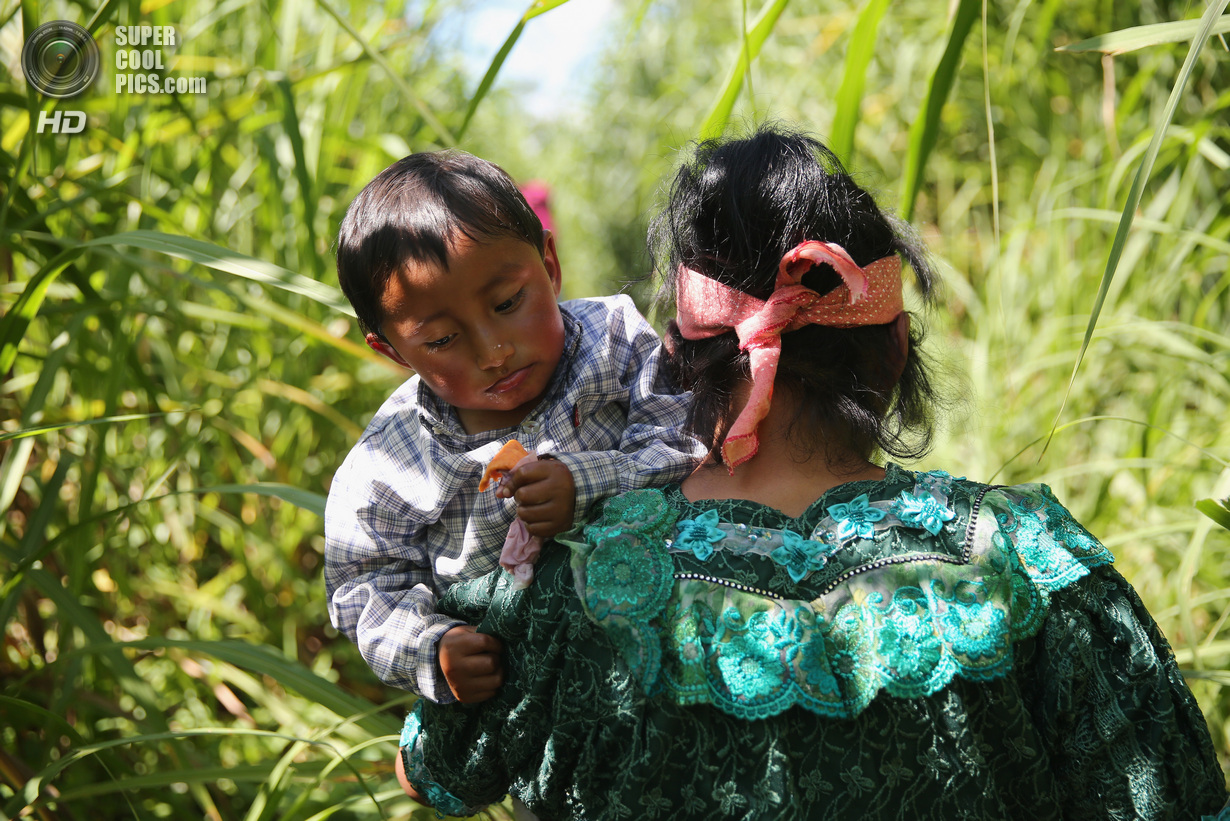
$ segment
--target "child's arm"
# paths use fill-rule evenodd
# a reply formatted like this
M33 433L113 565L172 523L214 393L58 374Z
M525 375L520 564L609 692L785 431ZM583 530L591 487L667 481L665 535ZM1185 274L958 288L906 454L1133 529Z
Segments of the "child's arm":
M499 648L491 636L459 640L464 621L437 612L433 565L440 551L432 547L428 526L393 487L424 487L417 474L394 481L395 471L407 469L383 455L397 450L384 443L377 447L366 441L360 443L336 474L330 489L325 518L325 576L330 617L335 626L355 643L365 661L382 681L441 703L482 698L483 693L494 689L489 676L498 673Z
M705 449L693 438L682 432L691 398L671 384L662 367L662 341L628 297L622 296L600 301L606 313L583 345L588 352L586 395L572 409L572 422L584 438L604 439L605 447L564 451L540 450L540 457L548 453L569 469L574 485L574 523L596 501L616 493L678 481L689 475L705 454Z

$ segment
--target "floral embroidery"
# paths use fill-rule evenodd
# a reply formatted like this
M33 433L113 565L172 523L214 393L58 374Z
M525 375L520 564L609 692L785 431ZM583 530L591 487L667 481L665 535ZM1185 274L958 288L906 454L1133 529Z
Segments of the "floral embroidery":
M821 793L830 793L833 789L833 785L825 780L818 770L812 770L802 777L799 783L804 789L809 801L815 801L819 799Z
M744 720L764 719L797 705L825 717L848 718L859 714L882 691L904 699L936 693L957 675L980 682L1005 675L1012 667L1014 641L1036 633L1047 610L1049 594L1111 558L1103 547L1083 556L1051 534L1064 531L1066 512L1056 504L1052 512L1039 485L982 496L982 507L991 527L979 530L969 561L935 561L934 552L960 557L960 541L967 527L942 496L901 494L897 484L889 500L873 500L869 493L829 507L825 538L806 538L787 528L768 529L759 522L737 526L719 509L692 508L691 517L660 537L650 538L634 523L622 520L601 531L588 531L589 547L583 546L586 602L595 621L613 640L646 694L662 693L679 704L708 704ZM813 596L809 574L832 567L839 550L852 552L852 577L816 598L778 598L789 579ZM918 559L875 566L878 544L842 542L878 530L892 533L921 554ZM679 571L680 556L706 556L712 578ZM637 511L648 522L664 521L655 502ZM765 582L765 559L782 569L775 581Z
M586 527L584 531L586 538L593 540L595 535L616 525L635 529L647 538L656 539L664 535L674 523L678 514L667 504L661 491L654 489L633 490L613 497L605 502L601 516L598 521Z
M891 787L903 782L911 780L914 772L904 765L899 756L889 761L882 763L879 769L880 773L884 778L885 783Z
M721 785L715 792L715 798L719 801L721 810L724 813L730 815L747 804L747 799L739 793L738 785L732 780Z
M690 784L685 784L681 791L681 796L684 800L683 808L685 813L698 813L706 809L706 802L696 794L695 787Z
M617 603L635 603L643 590L652 587L653 566L646 554L632 538L605 539L602 551L596 551L589 565L589 579L594 597Z
M807 683L815 686L822 692L837 693L838 689L837 681L829 667L827 648L823 634L816 634L811 640L802 647L799 666L806 676Z
M1047 528L1071 550L1079 554L1095 553L1104 549L1091 534L1073 518L1057 500L1048 486L1041 486Z
M432 779L427 769L419 740L422 724L421 714L424 704L420 701L408 714L404 723L399 743L409 754L405 762L407 766L407 776L414 785L425 792L438 817L443 818L445 814L456 816L462 816L473 814L464 802Z
M684 519L677 524L678 534L674 544L678 548L689 550L700 560L707 560L713 553L713 545L725 538L727 534L717 526L720 520L717 510L709 510L694 519Z
M738 610L732 607L722 614L723 626L729 626L736 635L723 644L717 662L723 681L735 699L741 701L753 701L770 694L779 688L786 677L786 670L779 647L790 642L784 634L792 631L788 620L779 619L771 622L766 612L757 612L747 619L746 627L742 626L742 617Z
M1009 634L1004 612L989 604L951 602L947 611L942 617L945 633L956 653L971 660L991 659L1006 652Z
M841 773L841 778L847 785L852 796L857 797L861 796L864 791L868 791L873 789L875 785L873 781L864 775L861 767L856 765L845 772Z
M639 803L646 808L646 816L654 819L671 808L671 802L663 796L660 788L655 788L642 796Z
M930 495L912 495L903 491L892 504L890 510L903 524L923 529L937 536L945 522L952 521L956 514Z
M785 566L792 580L796 583L801 582L811 571L822 569L829 558L823 553L820 542L808 540L788 529L783 529L781 533L783 544L769 555L777 563Z
M868 540L874 536L874 523L884 519L886 513L882 510L872 507L869 500L868 494L864 493L847 503L838 504L827 508L827 512L837 523L836 537L840 541L845 541L857 536Z
M462 801L435 782L428 781L424 783L429 803L437 810L437 816L442 818L447 815L456 816L464 816L469 814L465 805Z
M931 624L922 596L922 591L916 588L899 588L894 595L880 631L879 650L893 670L901 677L911 681L921 681L929 677L939 661L942 653L942 645Z

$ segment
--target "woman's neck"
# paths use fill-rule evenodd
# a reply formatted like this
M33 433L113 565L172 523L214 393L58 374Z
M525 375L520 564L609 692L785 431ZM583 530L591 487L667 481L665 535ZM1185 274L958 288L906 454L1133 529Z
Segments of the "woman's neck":
M692 502L707 499L744 499L768 505L791 517L798 517L827 490L850 481L885 478L884 469L862 458L825 460L823 452L805 457L786 435L795 409L787 396L775 395L770 411L758 428L759 446L757 454L736 468L732 476L726 466L707 461L682 483L682 492Z

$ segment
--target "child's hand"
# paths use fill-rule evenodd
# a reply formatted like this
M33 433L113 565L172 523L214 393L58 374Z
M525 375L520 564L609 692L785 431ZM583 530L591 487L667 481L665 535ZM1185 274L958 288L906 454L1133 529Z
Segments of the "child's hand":
M467 703L481 702L495 695L503 680L503 673L500 655L503 649L502 641L491 635L477 632L473 626L463 625L452 628L443 635L438 646L438 662L451 691L460 702Z
M503 498L514 497L518 506L518 517L524 521L530 534L547 539L572 527L575 508L576 487L570 471L561 461L545 458L540 460L527 463L508 473L496 494Z

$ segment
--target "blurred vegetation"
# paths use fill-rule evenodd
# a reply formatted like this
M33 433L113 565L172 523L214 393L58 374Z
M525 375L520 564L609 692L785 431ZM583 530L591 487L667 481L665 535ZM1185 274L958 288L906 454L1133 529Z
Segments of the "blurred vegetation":
M948 276L943 308L923 318L953 399L945 437L927 462L995 482L1044 481L1110 547L1173 643L1225 762L1230 751L1230 535L1214 522L1230 492L1230 207L1230 59L1217 36L1193 54L1191 34L1118 54L1055 50L1111 31L1199 16L1187 3L1074 0L954 1L946 18L932 2L769 0L763 5L644 1L625 5L592 51L595 81L584 101L546 120L526 112L521 89L500 79L477 95L484 66L441 32L472 4L274 0L217 4L129 0L101 3L11 1L0 5L0 462L0 817L286 819L432 817L399 794L390 766L407 697L381 687L349 644L328 625L321 577L323 499L332 473L378 405L405 376L367 352L337 292L330 247L345 206L373 174L410 151L456 144L551 185L568 297L610 292L646 275L643 234L657 186L694 136L777 118L833 139L861 181L919 227ZM56 104L27 88L18 73L21 42L43 20L78 20L97 34L103 71L92 93ZM114 94L115 25L141 23L176 26L169 74L208 77L205 95ZM89 126L78 135L34 134L40 111L86 110ZM1103 282L1106 296L1080 370L1071 376ZM1133 209L1133 181L1158 133L1157 153ZM543 1L527 11L526 29L559 4Z

